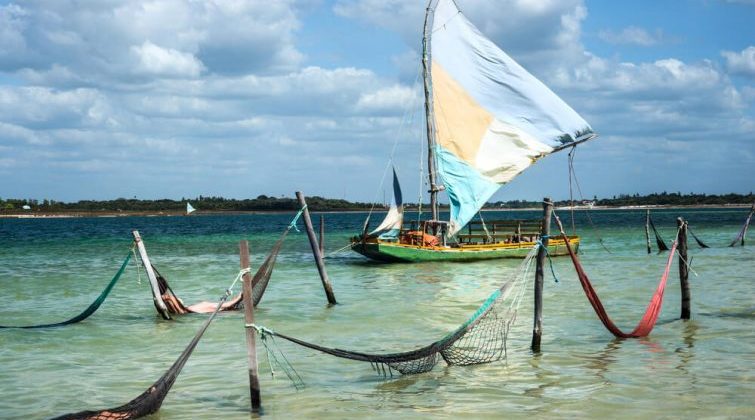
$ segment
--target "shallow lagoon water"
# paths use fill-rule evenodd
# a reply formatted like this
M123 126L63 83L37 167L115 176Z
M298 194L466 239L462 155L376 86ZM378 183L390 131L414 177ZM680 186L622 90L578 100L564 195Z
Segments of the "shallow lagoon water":
M674 234L676 216L688 218L692 231L712 248L701 250L690 240L692 304L692 321L679 321L680 295L675 261L659 323L647 339L618 340L605 330L586 301L568 257L553 260L559 283L548 274L545 283L543 352L534 356L529 349L532 325L532 282L510 337L506 361L470 367L448 367L441 363L430 373L382 378L366 364L339 359L278 341L278 345L307 385L298 392L280 371L273 377L264 353L259 354L264 418L392 418L437 417L512 418L532 417L754 417L751 399L755 392L755 293L751 287L755 270L755 244L728 249L746 215L747 209L654 210L652 218L668 243ZM140 231L153 261L186 303L219 298L238 272L238 240L248 239L254 264L260 262L293 215L288 213L227 216L46 219L0 219L0 325L22 325L57 322L78 314L98 296L130 250L132 228ZM377 264L349 252L329 257L326 262L339 305L328 308L305 234L293 232L287 238L267 292L256 311L257 324L322 345L369 352L408 351L436 340L465 321L491 292L518 269L519 260L429 264ZM98 312L78 325L40 330L0 329L0 418L46 418L70 412L119 406L141 393L170 366L206 318L202 315L188 315L171 322L160 319L154 310L147 281L132 263ZM591 211L592 225L583 212L576 213L576 228L583 237L581 260L610 315L624 330L634 328L660 278L667 254L645 253L644 211ZM243 313L221 313L210 326L154 419L250 418ZM326 253L341 248L360 226L365 214L326 214ZM537 217L539 212L487 212L485 219ZM569 213L559 213L569 226ZM600 247L600 237L611 252Z

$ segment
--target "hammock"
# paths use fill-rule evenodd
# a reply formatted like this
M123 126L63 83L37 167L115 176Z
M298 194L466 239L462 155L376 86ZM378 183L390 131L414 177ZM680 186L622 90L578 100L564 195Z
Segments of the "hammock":
M264 343L268 336L281 338L296 344L334 356L357 361L370 362L378 371L381 367L384 374L387 366L389 374L393 369L403 374L414 374L430 371L441 358L449 365L470 365L491 362L499 360L506 355L506 340L511 327L516 318L517 310L525 289L527 279L538 248L536 246L527 256L520 267L518 275L515 279L506 282L490 296L468 320L455 330L439 340L421 348L412 351L384 354L366 353L322 346L276 332L253 324L248 326L256 329ZM506 298L512 293L515 284L519 288L510 302Z
M110 282L94 302L81 313L78 315L68 320L62 322L47 324L24 326L0 326L0 328L16 328L31 329L38 328L59 327L80 322L87 318L97 311L98 309L105 300L123 273L131 257L131 253L129 253L125 259L119 270Z
M659 234L652 220L648 213L648 217L647 220L649 224L653 231L656 241L659 252L669 250L669 249Z
M217 304L215 309L202 326L191 341L171 367L161 377L139 396L127 403L118 407L96 411L84 411L67 414L57 417L53 420L67 420L82 419L111 420L133 419L149 415L158 411L162 403L202 336L229 296L228 292Z
M643 337L648 335L656 324L662 305L665 288L674 254L676 250L677 244L676 239L672 244L672 246L665 269L657 288L649 303L645 313L635 329L628 333L621 331L612 321L607 314L597 294L591 284L589 279L583 269L578 258L575 254L572 249L558 217L554 215L567 249L577 272L579 280L586 295L596 313L603 324L607 329L617 337L622 338L630 338Z
M688 228L688 231L694 239L700 248L709 248L709 246L703 242Z
M158 281L158 286L161 294L161 298L171 314L202 313L210 313L214 311L215 303L206 301L187 306L183 302L173 291L168 283L166 278L160 274L158 270L152 265ZM270 252L252 279L252 292L253 304L256 306L260 302L269 283L277 257L282 246L284 240L291 228L290 225L284 232L274 245ZM228 311L240 309L242 305L243 294L239 293L233 298L221 306L220 311Z
M737 245L738 241L743 247L745 244L745 237L752 217L755 212L755 205L753 205L739 233L735 239L730 243L729 247L733 247Z

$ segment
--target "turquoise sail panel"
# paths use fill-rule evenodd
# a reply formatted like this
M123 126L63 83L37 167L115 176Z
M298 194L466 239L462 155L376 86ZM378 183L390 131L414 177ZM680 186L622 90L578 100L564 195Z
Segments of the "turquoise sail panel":
M442 147L438 145L435 150L438 163L438 168L443 174L450 207L449 235L453 235L469 222L487 201L499 188L499 184L480 174L477 170Z

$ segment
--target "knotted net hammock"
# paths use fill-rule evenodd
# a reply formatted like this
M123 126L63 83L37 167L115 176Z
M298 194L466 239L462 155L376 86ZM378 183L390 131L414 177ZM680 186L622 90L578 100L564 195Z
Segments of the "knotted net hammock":
M470 318L456 329L437 341L415 350L396 353L369 353L328 347L312 343L255 325L246 326L257 329L264 345L269 337L278 337L301 346L341 358L371 363L376 370L386 373L386 366L389 373L394 370L402 374L414 374L430 371L441 359L449 365L469 365L493 362L505 357L507 337L520 305L537 251L536 245L525 258L514 278L502 284L502 286L493 292Z
M77 419L100 420L115 420L136 419L157 412L188 359L204 333L217 314L226 307L233 287L243 274L247 273L248 269L240 271L224 295L216 304L211 314L175 362L156 382L136 398L119 407L95 411L84 411L63 415L54 420L70 420ZM252 298L255 306L261 299L271 276L276 259L285 238L299 216L297 215L275 244L270 252L252 279ZM166 290L169 290L166 282Z
M755 214L755 203L749 213L740 231L735 239L730 243L729 247L733 247L740 243L743 247L745 244L745 240L746 234L752 218L753 214Z
M205 301L186 306L183 302L175 293L164 276L152 264L152 267L156 275L161 296L160 297L171 314L202 313L210 313L214 311L215 307L215 302ZM290 225L276 242L253 278L252 283L252 300L255 307L260 302L269 283L277 257L281 249L284 240L292 227ZM227 311L236 310L242 307L243 294L240 293L221 305L220 311Z
M562 235L578 276L581 285L587 297L598 317L606 328L617 337L622 338L630 338L643 337L648 335L656 324L662 305L665 288L673 259L677 246L677 239L673 241L666 266L660 281L641 320L635 328L629 333L624 332L617 327L610 318L592 285L577 256L572 249L570 243L559 218L554 214L555 219Z
M131 253L129 253L122 264L119 270L99 296L80 314L63 322L25 326L0 326L0 328L16 328L29 329L55 327L59 327L80 322L87 318L96 312L108 296L115 285L121 277L129 262L131 257Z

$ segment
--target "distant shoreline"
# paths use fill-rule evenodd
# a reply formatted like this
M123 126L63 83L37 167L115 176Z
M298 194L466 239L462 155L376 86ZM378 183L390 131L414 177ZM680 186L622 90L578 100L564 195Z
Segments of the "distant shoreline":
M92 218L101 217L105 218L122 217L195 217L225 215L283 214L294 214L296 210L261 210L239 211L198 211L190 215L180 211L122 211L118 212L110 211L65 211L47 212L26 210L28 211L8 213L0 213L0 218L31 219L44 218ZM617 210L644 210L661 209L665 210L676 209L743 209L750 208L752 204L717 204L713 205L644 205L622 206L574 206L573 210L581 211L586 210L596 211ZM487 208L481 210L484 212L540 211L541 208L531 207L527 208ZM367 213L368 209L355 209L351 210L332 210L312 211L312 213L332 214L337 213ZM568 207L556 207L557 210L568 211L573 209ZM407 212L416 211L416 208L405 208ZM388 209L377 209L372 212L384 212Z

